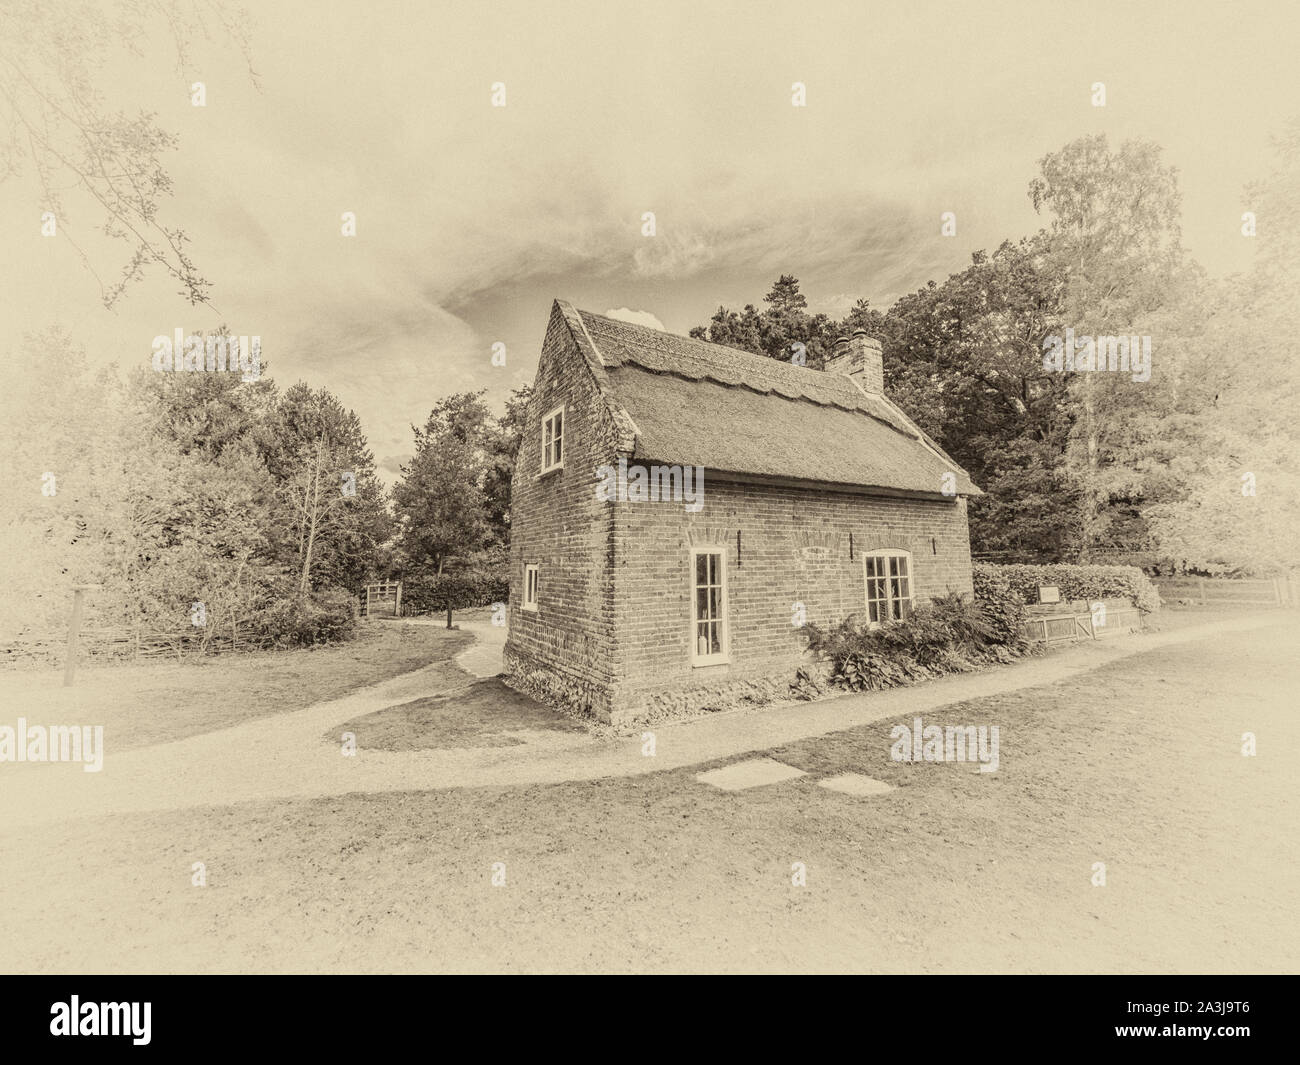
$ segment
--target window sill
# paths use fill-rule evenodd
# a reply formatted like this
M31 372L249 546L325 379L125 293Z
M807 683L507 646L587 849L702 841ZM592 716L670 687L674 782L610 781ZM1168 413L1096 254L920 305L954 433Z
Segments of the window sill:
M698 657L692 658L691 663L692 668L708 667L713 666L729 665L731 661L729 654L722 654L705 657Z
M540 481L563 471L564 467L563 462L561 464L551 467L538 473L533 480Z

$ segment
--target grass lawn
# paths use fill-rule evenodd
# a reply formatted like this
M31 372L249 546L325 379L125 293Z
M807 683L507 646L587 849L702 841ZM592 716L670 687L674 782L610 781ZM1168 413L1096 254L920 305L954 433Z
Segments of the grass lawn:
M11 671L0 674L0 700L10 721L23 714L35 723L47 721L75 721L104 725L106 739L116 751L146 746L222 729L262 716L290 712L434 663L444 664L449 678L465 679L449 660L472 642L470 634L434 626L386 622L361 626L355 640L319 648L219 656L182 662L158 662L80 667L74 688L61 688L62 671Z
M720 792L694 780L706 766L589 783L359 795L83 821L0 833L0 969L7 971L636 971L649 970L1161 972L1294 971L1300 963L1294 914L1300 906L1300 835L1293 767L1299 739L1292 680L1296 629L1261 630L1144 652L1062 683L950 706L927 716L926 723L999 726L1001 769L981 776L970 764L891 763L888 720L765 752L810 773L805 778L739 792ZM885 796L855 799L820 788L815 781L847 769L895 784ZM194 861L206 863L208 887L189 886ZM1258 757L1239 753L1246 730L1258 736ZM807 887L791 885L793 862L807 865ZM1107 864L1107 886L1091 886L1095 862ZM506 885L490 885L496 862L505 862Z
M479 681L457 692L412 700L357 718L329 730L324 736L325 742L336 743L340 731L354 732L358 748L397 751L475 747L498 747L519 745L525 742L516 734L522 731L585 732L583 725L506 686L499 678Z

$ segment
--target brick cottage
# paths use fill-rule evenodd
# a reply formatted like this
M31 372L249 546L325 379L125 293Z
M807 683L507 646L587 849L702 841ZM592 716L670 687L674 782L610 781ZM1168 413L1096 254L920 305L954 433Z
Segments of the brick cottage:
M861 332L838 342L824 370L815 370L585 312L557 299L547 328L512 487L511 564L506 671L515 687L615 724L731 704L748 696L783 695L806 654L799 623L831 624L855 613L875 623L906 615L916 601L950 591L972 594L966 496L980 494L967 475L884 394L881 346Z

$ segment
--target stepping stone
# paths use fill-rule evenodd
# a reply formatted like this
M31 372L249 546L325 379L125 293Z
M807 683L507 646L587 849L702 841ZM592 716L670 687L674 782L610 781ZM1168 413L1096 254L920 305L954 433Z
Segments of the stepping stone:
M896 789L891 785L861 774L853 773L844 773L839 775L818 781L818 785L827 789L855 796L872 796L884 794Z
M806 775L803 771L769 758L759 758L736 763L695 776L698 781L709 784L722 790L735 791L776 783Z

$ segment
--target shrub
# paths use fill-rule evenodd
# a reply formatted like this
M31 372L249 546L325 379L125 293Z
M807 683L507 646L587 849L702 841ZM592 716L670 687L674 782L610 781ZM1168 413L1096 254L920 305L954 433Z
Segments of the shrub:
M1001 637L984 603L969 600L957 593L949 593L931 600L927 613L935 625L949 634L948 649L969 653L976 652L993 643L1005 643L1010 641Z
M266 646L281 648L322 644L346 639L353 633L356 621L352 596L341 588L320 589L307 596L300 595L274 601L254 615L253 626L259 640Z
M803 628L810 649L831 663L830 683L857 691L889 688L944 674L969 671L988 661L1005 662L1025 651L1018 626L1004 638L999 629L1000 621L983 603L969 601L954 592L917 607L909 617L872 628L865 624L857 614L826 631L812 623Z
M1027 614L1022 598L1013 588L1003 566L976 564L973 569L973 583L975 600L984 607L985 617L995 633L994 642L1016 646L1023 642L1022 626Z
M1043 565L978 563L973 567L978 599L981 580L988 585L1004 580L1026 603L1037 603L1039 585L1059 586L1062 599L1095 601L1110 598L1128 598L1141 612L1148 613L1159 610L1160 600L1156 588L1141 570L1133 566L1047 564Z

